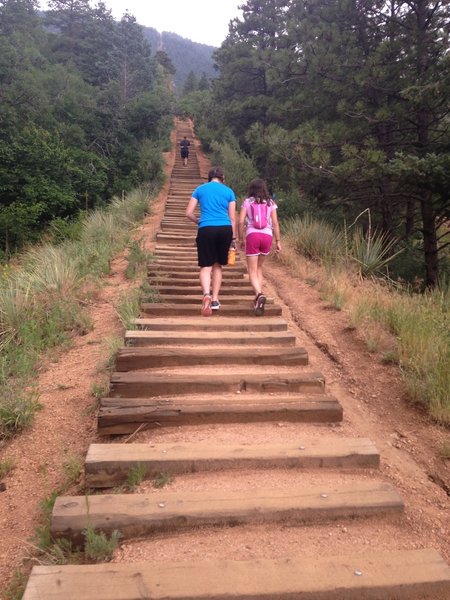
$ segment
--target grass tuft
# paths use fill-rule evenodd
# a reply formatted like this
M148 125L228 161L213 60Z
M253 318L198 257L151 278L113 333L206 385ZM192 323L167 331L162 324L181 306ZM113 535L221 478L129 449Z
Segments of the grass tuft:
M89 526L84 530L85 542L85 554L88 559L95 562L104 562L110 560L115 550L117 549L121 535L119 531L115 530L112 533L109 539L103 532L97 533L93 527Z

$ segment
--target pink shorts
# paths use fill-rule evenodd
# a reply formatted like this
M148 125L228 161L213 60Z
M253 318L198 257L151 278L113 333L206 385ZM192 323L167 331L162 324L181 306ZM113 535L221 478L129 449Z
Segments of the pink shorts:
M246 256L257 256L262 255L267 256L270 252L272 244L272 236L265 233L253 232L246 236Z

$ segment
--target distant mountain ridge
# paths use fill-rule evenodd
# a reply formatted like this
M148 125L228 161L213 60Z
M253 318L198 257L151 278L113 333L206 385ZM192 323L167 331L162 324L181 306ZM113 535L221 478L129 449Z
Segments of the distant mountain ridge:
M204 72L208 80L217 77L217 72L214 68L213 52L218 48L209 45L198 43L182 37L177 34L169 32L159 32L155 29L150 27L142 26L146 39L150 42L152 54L154 54L159 50L165 51L171 60L176 70L174 77L174 83L177 90L181 91L188 75L192 71L199 80Z

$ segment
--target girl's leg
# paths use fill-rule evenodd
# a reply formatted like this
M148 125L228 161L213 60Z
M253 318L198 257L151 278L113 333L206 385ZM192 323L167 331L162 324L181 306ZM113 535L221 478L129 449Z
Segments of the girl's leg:
M247 256L247 268L250 281L256 295L261 294L261 284L260 279L258 273L258 264L260 256Z
M261 254L258 256L257 269L257 276L259 284L260 290L260 292L262 292L263 284L263 271L262 269L264 261L265 263L266 256Z

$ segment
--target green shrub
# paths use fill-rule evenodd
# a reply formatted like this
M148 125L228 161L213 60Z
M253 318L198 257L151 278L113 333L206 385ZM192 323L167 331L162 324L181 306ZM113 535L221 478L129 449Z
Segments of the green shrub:
M89 526L84 530L85 542L85 553L87 558L95 562L104 562L110 559L117 548L121 535L117 530L113 531L109 539L103 532L97 533L93 527Z
M342 231L335 226L329 224L324 221L314 219L311 215L307 214L302 218L289 219L281 223L283 233L289 240L292 245L298 253L310 259L323 262L329 264L336 264L342 261L344 257L344 239Z

